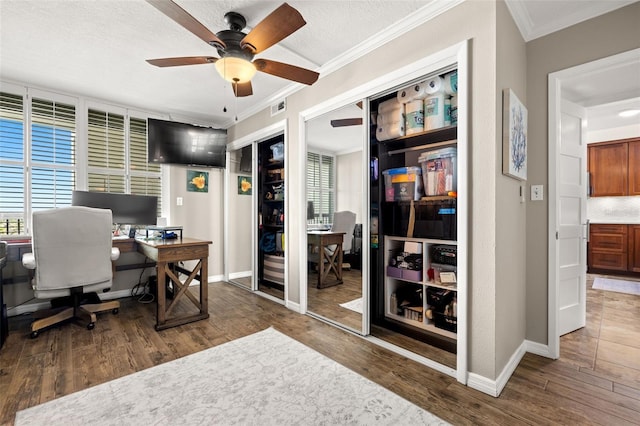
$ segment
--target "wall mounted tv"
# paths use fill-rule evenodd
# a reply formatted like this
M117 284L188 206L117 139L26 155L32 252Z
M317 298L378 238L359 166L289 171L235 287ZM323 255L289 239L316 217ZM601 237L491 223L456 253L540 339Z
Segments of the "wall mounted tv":
M226 129L220 129L170 121L148 118L148 163L158 163L225 168L225 160L227 137Z

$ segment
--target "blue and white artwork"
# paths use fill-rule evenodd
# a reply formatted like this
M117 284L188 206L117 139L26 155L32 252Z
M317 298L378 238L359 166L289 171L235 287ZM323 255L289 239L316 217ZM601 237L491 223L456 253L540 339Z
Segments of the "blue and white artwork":
M503 173L516 179L527 180L527 109L522 103L511 89L504 89L503 94Z

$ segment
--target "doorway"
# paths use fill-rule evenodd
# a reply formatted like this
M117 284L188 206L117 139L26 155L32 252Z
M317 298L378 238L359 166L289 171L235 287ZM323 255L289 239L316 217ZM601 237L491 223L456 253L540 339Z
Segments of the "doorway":
M560 313L564 302L561 292L561 265L559 261L562 250L556 232L560 230L561 198L558 186L558 168L561 162L560 148L562 135L562 105L568 101L580 104L579 107L592 108L600 105L613 104L619 105L631 96L638 96L638 90L618 90L621 94L616 100L611 90L599 93L596 89L586 94L584 87L603 86L597 85L590 86L583 84L590 79L605 79L609 81L620 81L621 70L631 66L637 67L640 48L627 52L560 71L549 75L549 220L549 309L548 316L549 353L552 358L560 358L562 319ZM601 294L591 290L592 277L586 276L586 259L581 259L580 266L583 271L583 276L577 286L584 296L578 299L586 320L581 326L587 325L578 334L589 333L591 310L603 309ZM587 213L581 225L580 245L566 252L571 254L578 250L586 253L588 227L586 225ZM586 183L580 197L584 203L587 197ZM583 163L581 172L586 177L586 163ZM570 339L562 338L563 342Z

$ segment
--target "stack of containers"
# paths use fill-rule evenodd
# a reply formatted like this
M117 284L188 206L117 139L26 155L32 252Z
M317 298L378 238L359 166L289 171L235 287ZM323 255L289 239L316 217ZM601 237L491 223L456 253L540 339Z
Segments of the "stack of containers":
M455 168L456 166L457 152L456 148L451 147L437 150L429 151L422 153L418 160L421 164L422 174L424 185L424 191L426 196L445 196L457 191L457 181Z
M437 76L426 81L424 89L426 95L424 101L424 130L431 130L454 124L450 114L453 107L454 101L451 96L457 94L457 70L444 75L445 77Z
M421 82L401 89L397 93L397 97L398 101L404 104L405 112L405 123L406 135L409 135L422 132L424 131L424 99L426 95L425 88L427 82Z
M378 107L377 124L376 137L378 141L383 141L403 136L405 136L405 122L404 118L405 112L403 103L399 102L397 98L392 98L379 104Z

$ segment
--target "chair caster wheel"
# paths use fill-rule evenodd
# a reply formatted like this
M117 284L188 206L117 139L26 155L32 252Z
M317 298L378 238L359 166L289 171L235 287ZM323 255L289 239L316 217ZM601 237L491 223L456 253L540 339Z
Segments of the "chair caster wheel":
M114 315L119 313L119 309L118 308L114 308L112 311L112 315L113 313Z
M95 325L95 323L94 322L90 322L87 326L87 329L90 330L94 329Z
M30 335L31 338L34 339L38 337L39 335L39 331L32 331Z

